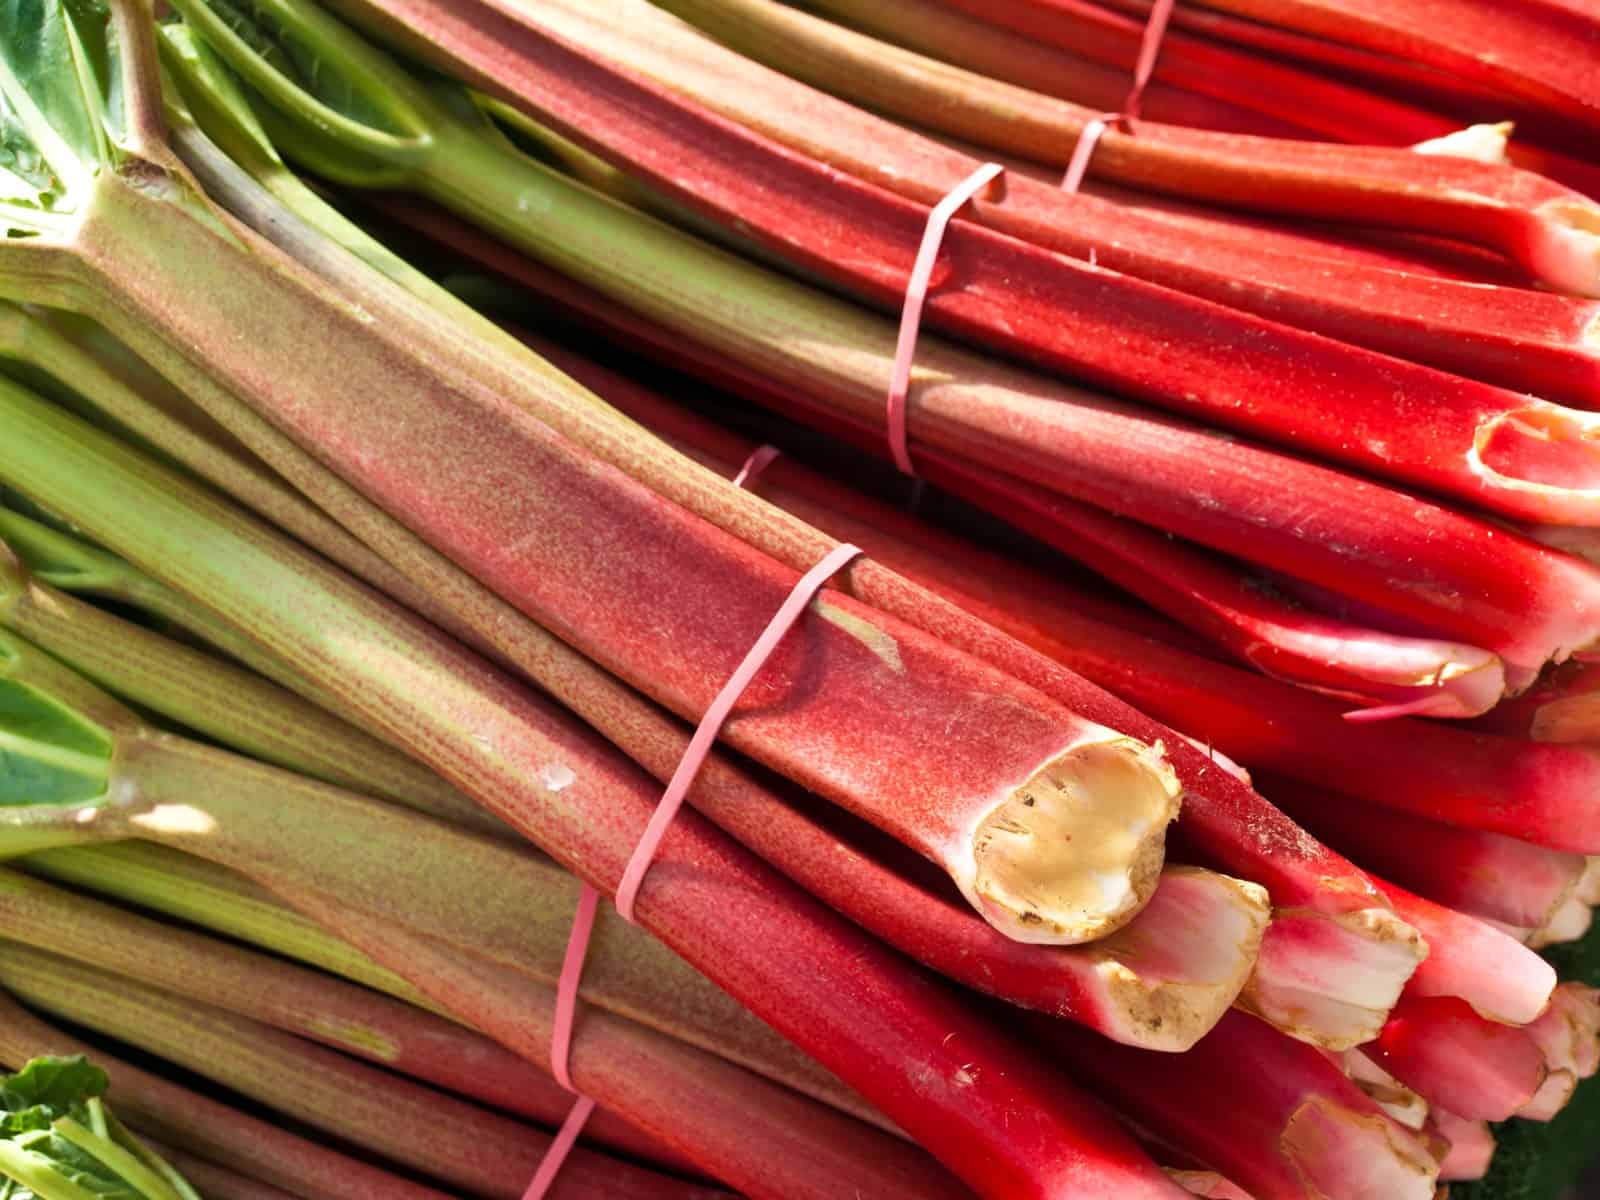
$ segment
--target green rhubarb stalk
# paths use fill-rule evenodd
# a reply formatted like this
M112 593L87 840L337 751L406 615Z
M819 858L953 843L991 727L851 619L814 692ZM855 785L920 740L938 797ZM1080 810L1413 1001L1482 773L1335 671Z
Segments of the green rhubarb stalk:
M418 598L408 580L270 472L140 360L98 329L68 314L0 302L0 357L46 376L69 389L86 407L134 434L379 589L409 603Z
M119 1111L142 1130L158 1135L164 1142L312 1200L452 1200L446 1194L346 1156L320 1144L289 1133L129 1064L50 1027L0 990L0 1063L17 1068L38 1057L91 1057L109 1075ZM108 1116L108 1126L116 1129L116 1118Z
M541 1130L222 1010L18 943L0 941L0 983L29 1005L173 1062L322 1132L477 1196L519 1199L551 1140ZM579 1195L595 1198L709 1196L713 1189L674 1183L592 1152L578 1151L568 1162L562 1181ZM169 1194L146 1193L151 1200L177 1200Z
M200 1200L196 1193L169 1164L164 1163L111 1118L103 1099L111 1083L106 1073L83 1057L36 1057L14 1074L0 1080L0 1177L11 1182L0 1194L22 1200L31 1195L41 1200Z
M0 936L222 1009L547 1126L558 1126L572 1105L571 1095L552 1079L493 1041L439 1016L265 954L63 890L14 871L0 870ZM683 1169L686 1164L606 1113L597 1115L585 1128L585 1136L633 1156Z
M186 727L238 752L323 781L398 803L490 836L515 837L502 823L415 760L274 683L207 652L166 637L86 603L46 583L14 557L0 535L0 623L122 699Z
M165 585L115 555L66 532L0 505L0 538L36 578L62 591L115 601L197 637L263 673L281 675L287 669L244 636L181 593Z
M92 892L174 918L307 965L423 1009L447 1016L445 1009L406 980L288 906L263 887L235 871L201 858L154 844L136 841L53 849L27 855L11 864L33 875Z
M341 789L155 730L70 669L9 632L0 630L0 742L9 752L13 778L0 782L0 857L11 856L8 839L19 834L21 853L47 847L52 834L64 845L138 838L187 851L240 870L336 930L365 922L393 924L458 953L484 958L550 986L558 978L579 890L578 880L529 850L493 842ZM861 1108L838 1083L658 942L609 911L600 918L584 979L583 996L595 1003L840 1107Z

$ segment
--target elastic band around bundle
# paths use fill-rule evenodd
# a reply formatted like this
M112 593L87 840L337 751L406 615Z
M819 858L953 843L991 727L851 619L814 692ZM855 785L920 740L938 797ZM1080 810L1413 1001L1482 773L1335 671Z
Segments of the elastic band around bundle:
M558 985L551 1057L552 1074L560 1085L578 1096L524 1194L523 1200L542 1200L556 1179L596 1105L593 1099L578 1093L570 1075L570 1057L581 977L597 915L600 895L590 884L583 883Z
M1081 132L1063 177L1061 188L1070 194L1079 190L1093 153L1107 129L1114 124L1127 132L1139 115L1144 94L1151 80L1176 0L1154 0L1143 34L1131 88L1120 112L1104 113L1090 121Z
M954 188L931 210L905 294L886 408L887 436L892 457L899 470L908 475L916 475L909 453L906 423L906 400L917 339L929 281L949 223L956 212L1004 172L1000 164L986 163Z
M664 837L710 751L721 728L744 691L823 585L862 550L852 545L841 543L801 578L704 714L626 869L616 895L616 910L632 923L638 891Z

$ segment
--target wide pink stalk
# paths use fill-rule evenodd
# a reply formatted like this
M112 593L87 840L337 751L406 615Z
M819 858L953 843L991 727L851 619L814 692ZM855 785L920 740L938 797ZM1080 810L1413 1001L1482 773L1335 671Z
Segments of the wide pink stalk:
M0 990L0 1062L16 1070L33 1058L46 1055L86 1055L109 1074L116 1111L128 1122L157 1135L167 1143L303 1197L331 1200L451 1200L447 1194L287 1131L119 1059L45 1024Z
M1600 394L1600 357L1592 335L1600 305L1538 290L1481 287L1353 262L1335 271L1308 246L1289 253L1255 231L1207 221L1203 230L1126 208L1093 195L1066 195L1055 183L1011 172L1003 195L978 197L963 210L966 217L1023 240L1267 318L1449 370L1584 406ZM563 1L521 8L527 18L564 33L734 120L814 158L923 204L931 204L979 167L980 160L829 96L731 51L654 9L632 9L627 16ZM771 8L772 19L788 21L790 10Z
M1292 782L1258 772L1254 782L1306 827L1377 874L1445 906L1473 916L1531 929L1544 926L1574 894L1587 865L1584 855L1552 850L1514 837L1450 825L1371 804L1331 788L1321 788L1302 780Z
M1296 908L1297 925L1321 924L1315 973L1296 966L1280 991L1294 1002L1273 1018L1298 1025L1308 1012L1305 988L1317 988L1325 1001L1317 1016L1333 1023L1305 1032L1344 1046L1372 1036L1423 951L1418 941L1371 903L1378 894L1362 872L1314 840L1198 750L1182 742L1168 742L1167 750L1189 792L1179 831L1191 852L1223 869L1269 887L1277 904ZM1171 732L1049 659L932 592L866 560L851 572L850 585L863 600L916 622L1070 704L1153 738L1171 738ZM667 469L646 470L646 459L630 459L656 487L696 505L699 511L798 565L826 552L834 542L736 488L708 494ZM618 314L595 301L593 296L521 258L501 251L473 232L406 205L387 209L517 279L576 303L587 314ZM1268 932L1256 981L1295 962L1298 952L1286 941L1282 954L1271 953L1281 918ZM661 337L654 328L630 319L622 326L603 321L607 329L622 329L648 347L683 347L683 341ZM696 359L697 369L716 371L719 358ZM588 432L597 446L608 440Z
M548 1133L260 1024L169 992L135 983L118 975L11 942L0 942L0 983L29 1004L185 1068L324 1134L472 1195L501 1200L519 1200L552 1141ZM584 1148L569 1156L561 1178L576 1200L709 1200L727 1193L709 1186L685 1183Z
M1578 982L1564 982L1556 987L1547 1011L1525 1028L1540 1048L1551 1071L1566 1071L1581 1079L1590 1078L1600 1071L1600 991Z
M605 891L613 890L654 802L655 787L480 661L254 526L234 520L175 476L132 459L125 450L73 425L70 437L50 438L55 453L90 458L54 476L48 491L94 535L172 578L346 699L350 710L418 750L428 761ZM692 814L683 814L670 832L639 900L643 923L786 1034L800 1040L989 1195L1170 1194L1171 1186L1072 1089L902 963L711 831ZM323 369L344 375L346 356L328 353L312 287L294 287L294 311L313 321ZM918 1080L981 1069L954 1106L911 1084L912 1063ZM6 455L4 474L26 489L45 486L38 454ZM164 544L129 545L154 528L170 545L223 544L230 560L166 553ZM304 343L314 327L291 319L258 329ZM559 790L542 781L556 765L572 774ZM241 580L271 578L271 587L241 586ZM216 294L236 296L238 278ZM231 279L243 264L229 261Z
M1116 1107L1166 1142L1221 1173L1253 1196L1283 1200L1336 1196L1353 1200L1395 1200L1432 1197L1437 1167L1422 1140L1395 1123L1322 1052L1287 1038L1249 1015L1232 1012L1190 1052L1171 1059L1106 1044L1059 1022L1030 1018L1030 1030Z
M550 1127L558 1127L572 1103L572 1096L547 1075L485 1036L427 1011L333 977L64 890L8 870L0 872L0 933L13 940L75 959L271 1026ZM603 1110L585 1126L585 1136L635 1157L682 1169L686 1162Z
M1485 1020L1461 999L1446 997L1426 999L1407 997L1396 1008L1378 1040L1367 1048L1376 1062L1432 1103L1469 1119L1506 1120L1533 1101L1547 1080L1547 1066L1537 1044L1523 1029Z
M1431 715L1457 718L1489 710L1503 694L1503 671L1495 658L1475 648L1387 634L1324 617L1286 601L1228 564L1145 527L1060 497L1017 486L994 473L973 469L962 495L1008 515L1014 524L1081 561L1184 624L1187 630L1141 620L1140 631L1213 656L1219 646L1268 674L1343 696L1379 700ZM1025 641L1030 627L1049 628L1053 612L1064 606L1094 613L1094 598L939 532L790 461L778 461L749 486L819 529L861 546L885 565L911 578L959 587L965 607ZM671 443L729 477L737 471L755 445L661 400L613 373L537 339L529 340L542 354ZM1101 611L1121 615L1136 611L1112 604Z
M1411 229L1491 246L1560 290L1592 295L1597 287L1594 204L1581 194L1531 172L1458 158L1419 155L1407 150L1216 133L1142 121L1136 133L1107 132L1091 163L1094 173L1119 183L1229 206L1345 223ZM825 89L890 115L1033 160L1064 166L1081 131L1098 112L987 78L829 23L812 20L815 41L806 54L786 57L786 69ZM923 9L912 0L850 0L852 12L880 27L892 18L899 37L915 37ZM692 4L697 21L736 6L741 19L717 24L722 39L743 34L752 0L672 0L682 13ZM780 38L741 38L738 48L761 58L788 53Z

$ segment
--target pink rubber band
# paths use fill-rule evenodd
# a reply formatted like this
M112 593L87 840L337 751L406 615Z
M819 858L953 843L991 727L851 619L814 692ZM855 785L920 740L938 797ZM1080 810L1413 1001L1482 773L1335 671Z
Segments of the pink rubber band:
M634 922L633 907L641 884L652 863L659 846L712 747L721 728L736 702L823 585L862 550L850 544L840 544L802 577L704 714L626 869L616 895L616 909L626 919Z
M887 401L887 437L895 465L905 474L916 475L908 450L905 408L912 363L929 281L949 222L957 211L1005 170L1000 164L986 163L954 188L931 210L906 291Z
M553 1183L596 1105L594 1101L578 1092L570 1076L570 1054L581 978L598 911L599 893L587 883L583 883L557 989L557 1001L552 1039L551 1072L562 1087L577 1094L578 1098L547 1151L522 1200L542 1200Z
M769 444L763 444L752 451L731 481L735 487L744 487L762 472L783 453L777 448Z
M1135 68L1133 82L1121 112L1104 113L1089 122L1080 135L1062 180L1061 189L1073 194L1079 189L1094 151L1107 129L1114 124L1126 130L1139 116L1145 91L1151 81L1176 0L1154 0L1144 31Z

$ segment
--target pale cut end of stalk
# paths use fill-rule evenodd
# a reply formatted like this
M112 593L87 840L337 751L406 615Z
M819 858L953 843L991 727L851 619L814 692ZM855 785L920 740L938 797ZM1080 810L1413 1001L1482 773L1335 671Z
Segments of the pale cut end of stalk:
M1345 1051L1342 1061L1346 1074L1364 1092L1391 1118L1407 1129L1420 1133L1425 1128L1430 1109L1428 1102L1420 1095L1400 1082L1360 1049Z
M1469 468L1485 489L1497 494L1498 504L1515 504L1529 521L1590 528L1600 524L1600 415L1528 397L1521 407L1496 414L1478 426L1468 458Z
M1552 1120L1563 1110L1573 1097L1578 1081L1576 1075L1566 1069L1548 1072L1543 1083L1532 1099L1517 1112L1517 1116L1524 1119L1545 1122Z
M1585 870L1578 883L1574 893L1577 898L1590 905L1600 905L1600 856L1587 856Z
M1600 990L1575 982L1565 982L1556 987L1546 1012L1524 1028L1534 1041L1551 1072L1566 1071L1581 1079L1592 1077L1600 1070Z
M1094 979L1100 991L1095 1001L1103 1017L1096 1027L1112 1039L1147 1049L1178 1053L1189 1049L1216 1025L1240 993L1254 966L1271 913L1268 892L1258 885L1199 868L1169 866L1139 919L1097 944L1106 956L1096 964ZM1161 929L1161 937L1154 942L1141 931L1146 927Z
M1427 945L1416 929L1387 909L1366 909L1337 914L1304 909L1278 910L1264 937L1255 972L1240 997L1240 1005L1294 1038L1334 1052L1342 1052L1376 1038L1410 977L1427 956Z
M971 837L971 878L969 898L992 925L1013 940L1034 944L1077 945L1112 934L1137 915L1155 892L1164 862L1166 828L1178 815L1182 788L1157 743L1154 747L1125 738L1083 742L1050 761L981 818Z
M1280 1138L1281 1151L1307 1185L1307 1195L1337 1197L1343 1200L1432 1200L1437 1184L1439 1166L1424 1142L1381 1114L1357 1114L1321 1096L1305 1102L1288 1121Z
M1526 943L1531 949L1541 949L1548 946L1573 942L1582 938L1593 925L1593 908L1575 895L1562 903L1543 926L1533 931Z
M1475 124L1414 144L1410 149L1420 154L1463 158L1496 165L1509 165L1507 152L1514 125L1511 121Z
M1536 210L1529 235L1527 266L1555 289L1583 296L1600 297L1600 206L1578 199L1561 198L1550 202Z
M1451 656L1442 659L1430 672L1407 679L1387 678L1374 680L1381 688L1398 690L1395 702L1356 709L1343 714L1346 720L1359 723L1413 716L1453 719L1464 719L1488 713L1506 693L1506 678L1503 662L1492 653L1468 646L1453 646ZM1395 639L1408 641L1421 639Z

